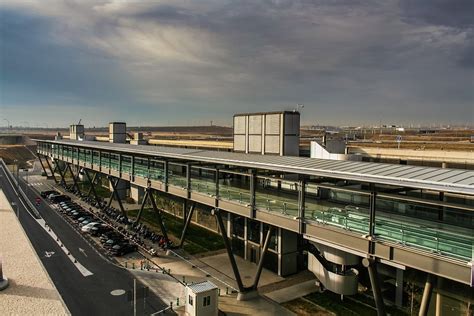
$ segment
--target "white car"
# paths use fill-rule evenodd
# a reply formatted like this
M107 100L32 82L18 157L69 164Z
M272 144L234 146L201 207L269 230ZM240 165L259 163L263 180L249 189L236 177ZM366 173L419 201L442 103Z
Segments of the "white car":
M90 223L89 223L81 227L81 231L84 232L90 232L91 229L96 226L98 226L101 224L98 222L92 222Z

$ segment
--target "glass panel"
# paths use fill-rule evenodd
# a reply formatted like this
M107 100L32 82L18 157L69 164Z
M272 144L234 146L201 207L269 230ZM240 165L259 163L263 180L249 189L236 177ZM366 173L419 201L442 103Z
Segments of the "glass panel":
M103 167L110 168L110 154L108 153L102 153L101 160L101 166Z
M255 204L257 209L265 210L273 212L277 212L291 216L298 216L298 183L277 179L269 179L257 177L256 198Z
M79 161L84 162L85 162L85 150L81 148L78 148L79 154Z
M115 170L119 171L119 156L120 155L111 153L109 154L110 158L110 168Z
M247 239L255 243L261 244L260 243L260 222L249 219L247 219Z
M203 169L198 167L191 167L191 189L192 191L204 193L208 195L215 196L216 194L216 186L215 182L216 172L212 170Z
M149 177L148 166L148 160L144 158L140 158L136 157L134 160L134 174L135 176L139 176L144 178L148 178Z
M150 159L150 170L149 175L150 173L150 179L159 181L164 182L164 163L160 161L157 161L152 159L151 161Z
M179 187L186 188L187 186L186 170L186 166L169 163L168 166L168 184L173 185Z
M131 156L129 156L123 155L121 158L121 171L122 173L131 174L131 165L132 161Z
M237 237L244 238L245 223L245 219L244 217L232 214L231 213L232 221L232 236Z
M365 234L369 232L369 195L357 192L349 192L336 189L331 189L321 188L313 184L306 184L305 214L305 218L323 224L337 227L356 232Z
M88 163L92 163L92 161L91 150L86 149L85 152L85 161Z
M376 218L375 233L378 238L429 251L457 259L468 261L472 260L473 247L474 243L474 229L465 226L474 221L474 213L436 205L424 204L420 202L411 202L395 199L378 197L376 203ZM449 214L452 212L458 214L462 213L465 221L462 225L453 225L438 219L444 217L443 214Z
M241 175L224 172L220 170L219 175L219 199L238 202L238 203L246 205L250 205L251 201L250 186L250 177L246 175Z

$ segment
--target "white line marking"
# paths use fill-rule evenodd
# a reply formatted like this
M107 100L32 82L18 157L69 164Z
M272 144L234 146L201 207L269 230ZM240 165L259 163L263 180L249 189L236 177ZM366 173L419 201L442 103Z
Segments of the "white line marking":
M88 270L81 264L71 255L68 255L69 251L67 249L59 240L57 236L50 227L46 228L46 223L43 218L37 219L28 211L28 209L21 198L19 200L25 209L27 214L29 214L56 242L61 248L68 258L84 277L90 276L94 274ZM2 169L7 179L14 191L18 194L14 186L6 173L7 172L3 166Z

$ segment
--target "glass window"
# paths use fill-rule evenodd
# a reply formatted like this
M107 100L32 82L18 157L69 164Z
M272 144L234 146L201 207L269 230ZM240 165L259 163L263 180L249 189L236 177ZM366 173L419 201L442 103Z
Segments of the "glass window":
M189 304L189 305L193 306L193 298L190 294L189 296L189 300L188 298Z
M252 220L253 219L247 219L247 239L255 243L261 244L260 243L260 222Z
M209 306L210 304L210 296L207 296L203 298L203 306Z

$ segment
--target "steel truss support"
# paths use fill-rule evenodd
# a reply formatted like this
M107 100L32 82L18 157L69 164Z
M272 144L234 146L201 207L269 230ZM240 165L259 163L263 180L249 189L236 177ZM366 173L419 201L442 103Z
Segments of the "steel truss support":
M55 171L57 166L57 164L54 169L52 168L50 164L47 156L45 156L46 164L47 162L48 167L52 174L52 176L56 184L58 184L58 181L55 175Z
M75 175L71 167L71 164L66 163L68 169L71 174L73 180L74 186L77 190L79 193L79 195L82 195L82 193L80 189L79 185L77 181L78 178L80 173L80 167L78 167L77 175Z
M41 158L41 156L39 153L37 156L40 162L42 168L47 178L49 177L45 167L44 168L43 162Z
M148 197L150 200L154 211L157 215L160 228L165 239L168 243L169 240L166 229L164 225L163 218L160 210L157 208L155 200L152 193L153 192L151 188L149 188L149 192ZM145 203L145 198L144 201Z
M55 161L56 165L55 169L56 171L56 167L61 177L61 182L65 187L67 184L65 178L65 173L67 170L67 162L64 170L61 170L61 166L60 168L57 158Z
M193 203L190 208L185 219L185 223L183 228L180 240L179 247L182 247L184 242L186 232L191 221L195 207L196 203Z
M432 274L428 274L424 289L419 311L419 316L426 316L428 313L429 306L432 294L434 279L433 275Z
M90 183L90 187L86 196L89 197L92 192L97 202L101 201L100 200L95 189L95 184L98 173L96 171L93 176L91 180L91 178L87 169L83 168L84 172L87 178Z
M137 217L135 221L135 225L136 224L140 221L142 213L148 198L149 193L149 189L148 187L145 191L144 197L143 197L142 201L141 206L137 215Z
M379 279L374 259L372 259L364 258L362 261L363 265L368 269L371 285L376 305L377 311L377 315L380 316L385 316L386 314L383 299L379 281Z
M112 176L109 176L108 178L112 187L112 191L107 205L106 208L109 208L111 205L113 198L115 197L119 205L122 215L126 216L126 213L121 200L117 191L117 185L120 180L119 178L116 178L116 182Z
M236 263L235 258L232 252L232 248L228 237L226 231L225 227L220 210L214 208L214 215L216 216L219 227L228 255L233 271L237 284L239 292L243 293L247 292L256 291L257 289L263 266L264 259L267 252L270 241L273 228L274 227L270 226L267 232L261 254L252 286L248 287L244 287L239 270Z

